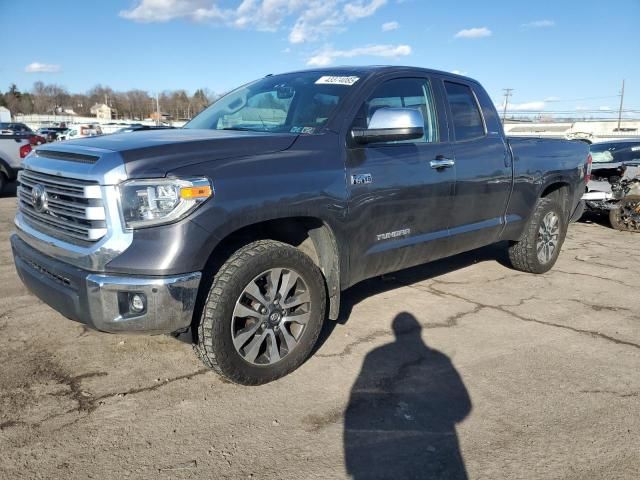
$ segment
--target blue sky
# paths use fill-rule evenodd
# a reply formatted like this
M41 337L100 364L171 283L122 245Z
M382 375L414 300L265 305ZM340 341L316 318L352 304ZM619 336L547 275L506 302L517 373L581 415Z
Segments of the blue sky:
M219 93L266 74L323 65L364 64L406 64L464 73L481 81L498 106L502 101L502 88L514 88L513 108L525 110L605 112L618 110L620 81L626 78L625 109L640 111L640 0L611 0L607 2L523 1L500 2L409 0L120 0L98 1L76 0L0 0L0 27L5 44L0 57L0 89L6 90L11 82L26 90L37 80L63 85L71 91L85 91L99 83L120 90L139 88L151 91L183 88L191 92L202 86Z

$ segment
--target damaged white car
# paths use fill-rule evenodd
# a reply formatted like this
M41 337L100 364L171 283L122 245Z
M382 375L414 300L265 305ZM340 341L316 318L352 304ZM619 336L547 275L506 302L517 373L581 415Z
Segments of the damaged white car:
M593 160L591 178L587 186L587 191L583 197L588 210L599 212L608 212L612 227L618 230L640 232L640 139L629 139L603 142L591 145L590 149Z

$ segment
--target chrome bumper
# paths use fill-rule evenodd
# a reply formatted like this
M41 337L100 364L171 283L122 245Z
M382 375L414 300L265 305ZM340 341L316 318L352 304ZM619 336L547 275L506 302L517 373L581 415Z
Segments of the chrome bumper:
M201 276L200 271L178 276L155 278L119 277L96 274L88 275L86 279L89 310L96 329L107 332L138 332L152 334L175 332L190 326ZM146 299L146 308L144 314L122 314L118 294L124 292L143 294Z
M127 332L151 334L169 333L188 328L191 323L201 276L201 272L196 272L167 277L118 276L92 273L45 255L31 247L15 234L10 237L17 271L24 284L40 299L68 318L104 332L121 333ZM126 300L130 294L144 294L145 308L140 314L132 313Z

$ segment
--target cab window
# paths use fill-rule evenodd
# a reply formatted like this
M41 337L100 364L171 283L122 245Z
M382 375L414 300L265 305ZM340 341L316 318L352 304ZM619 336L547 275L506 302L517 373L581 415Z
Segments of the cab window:
M353 128L368 128L371 119L375 111L384 108L412 108L420 111L424 120L424 129L425 133L422 138L391 143L433 143L438 141L438 133L434 97L428 80L417 78L392 79L378 86L371 96L363 103L354 122Z
M444 82L448 102L450 108L456 141L464 141L479 138L485 136L485 129L483 119L475 97L470 87L462 84L451 82Z

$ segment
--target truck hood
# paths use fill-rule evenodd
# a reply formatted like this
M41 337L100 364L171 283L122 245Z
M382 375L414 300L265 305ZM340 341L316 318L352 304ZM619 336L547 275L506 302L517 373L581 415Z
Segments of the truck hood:
M60 147L73 145L74 151L78 151L78 147L90 147L118 152L124 160L127 173L130 178L156 176L164 176L171 170L203 162L255 155L279 152L287 149L296 141L297 135L285 133L285 134L223 130L173 129L125 133L82 138L61 143Z

